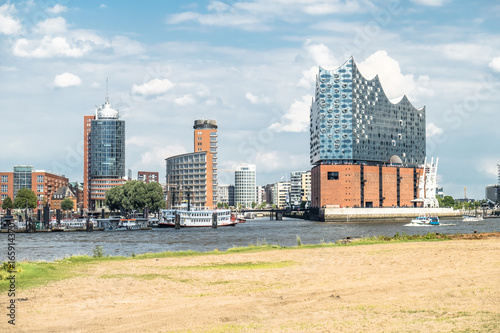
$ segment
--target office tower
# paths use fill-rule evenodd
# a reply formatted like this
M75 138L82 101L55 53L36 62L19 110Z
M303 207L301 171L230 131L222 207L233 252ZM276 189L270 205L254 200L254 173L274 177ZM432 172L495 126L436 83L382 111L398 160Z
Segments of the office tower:
M251 207L253 202L257 203L256 202L256 165L241 165L236 168L235 173L235 205L240 204L245 207Z
M103 208L104 204L106 191L113 187L125 184L125 122L119 119L119 110L112 107L107 96L105 102L102 106L97 108L94 116L84 116L84 208L92 211L99 208Z

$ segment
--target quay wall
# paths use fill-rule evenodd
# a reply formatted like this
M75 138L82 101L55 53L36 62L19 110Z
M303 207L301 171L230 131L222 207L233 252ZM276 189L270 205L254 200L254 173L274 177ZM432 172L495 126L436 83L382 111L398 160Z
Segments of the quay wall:
M454 210L451 208L339 208L326 206L326 207L319 210L319 216L317 216L318 221L331 222L348 222L357 223L364 222L368 223L373 222L401 222L408 221L422 214L434 216L437 216L441 219L462 219L462 213L458 210Z

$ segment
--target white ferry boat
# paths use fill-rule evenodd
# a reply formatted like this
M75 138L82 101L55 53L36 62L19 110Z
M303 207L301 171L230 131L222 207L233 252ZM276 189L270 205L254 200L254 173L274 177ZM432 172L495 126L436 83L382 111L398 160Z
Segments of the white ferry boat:
M217 227L222 226L233 226L240 223L235 217L231 215L231 211L229 209L209 210L178 210L175 209L171 210L162 210L160 219L158 223L158 227L175 227L175 218L176 214L180 214L180 227L213 227L213 215L216 214L217 220Z

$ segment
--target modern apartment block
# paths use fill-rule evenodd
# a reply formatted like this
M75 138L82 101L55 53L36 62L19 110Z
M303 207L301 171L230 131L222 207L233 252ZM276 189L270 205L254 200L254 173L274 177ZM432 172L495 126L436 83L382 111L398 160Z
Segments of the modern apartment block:
M284 208L289 206L290 191L291 187L290 181L280 181L282 182L278 182L274 183L273 196L273 204L278 208Z
M310 201L311 183L311 171L295 171L290 173L290 201L293 206L300 206L301 202L306 201L304 202Z
M217 193L218 200L219 202L227 204L229 206L234 206L234 185L218 185L217 189L218 189Z
M170 157L166 159L167 202L169 206L177 206L189 199L192 206L202 208L200 207L214 208L217 204L217 155L218 141L217 124L215 120L205 120L195 120L193 128L194 130L194 152Z
M263 186L256 186L256 203L257 205L261 205L264 201L265 203L265 187Z
M240 204L245 207L251 207L253 202L257 203L256 202L256 166L251 164L246 165L241 165L236 168L235 173L235 205Z
M34 170L34 166L14 166L13 172L0 172L0 197L2 202L8 195L13 201L20 188L27 188L32 190L37 195L39 207L44 203L44 202L52 206L52 197L61 187L68 186L69 181L66 177L41 170Z
M159 182L159 173L157 172L139 171L138 172L137 179L145 183L155 182Z
M426 149L425 107L418 109L413 106L405 96L395 105L386 97L377 75L371 81L363 77L352 57L346 63L334 70L326 70L320 67L315 90L315 97L311 106L310 125L310 161L314 166L311 172L312 206L318 208L328 205L335 205L345 207L371 207L416 206L419 193L419 182L424 172L422 165L425 161Z
M125 121L119 119L119 110L112 107L107 96L105 102L101 107L97 108L94 116L84 116L84 208L92 211L104 207L104 204L106 191L113 187L125 184Z
M494 203L498 202L500 199L500 185L487 185L485 189L485 199L490 201Z

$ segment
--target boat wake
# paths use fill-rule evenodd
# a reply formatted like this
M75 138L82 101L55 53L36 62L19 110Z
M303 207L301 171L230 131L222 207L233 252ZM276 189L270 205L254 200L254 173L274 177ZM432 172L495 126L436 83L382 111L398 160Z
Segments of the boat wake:
M454 226L457 224L444 224L440 223L439 225L423 224L410 223L403 225L406 227L425 227L448 226Z

